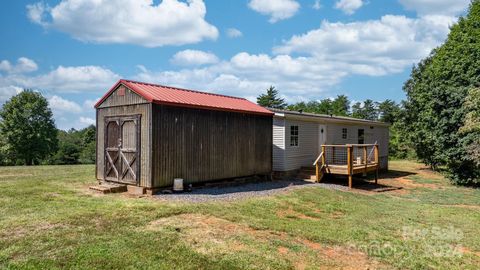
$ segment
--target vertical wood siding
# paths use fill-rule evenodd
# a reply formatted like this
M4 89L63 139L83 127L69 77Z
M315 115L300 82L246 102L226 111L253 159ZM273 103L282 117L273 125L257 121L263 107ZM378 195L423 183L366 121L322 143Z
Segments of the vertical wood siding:
M140 186L149 187L151 186L150 161L149 163L150 155L150 130L149 130L151 118L151 104L146 104L126 105L122 106L98 108L97 111L97 173L96 171L97 179L102 180L104 172L105 151L104 144L104 129L105 117L118 116L141 115L140 147L140 182ZM133 137L129 138L124 138L124 142L128 144L133 143Z
M159 187L172 186L174 178L183 178L186 183L196 183L221 179L247 176L257 174L269 174L272 169L272 116L260 116L237 113L176 107L152 104L152 177L153 187Z
M128 88L123 85L119 85L115 91L113 91L111 95L106 98L102 104L100 104L99 108L104 108L116 106L130 105L135 104L139 104L148 103L144 98L138 95L134 92ZM120 94L123 90L124 95L120 95Z

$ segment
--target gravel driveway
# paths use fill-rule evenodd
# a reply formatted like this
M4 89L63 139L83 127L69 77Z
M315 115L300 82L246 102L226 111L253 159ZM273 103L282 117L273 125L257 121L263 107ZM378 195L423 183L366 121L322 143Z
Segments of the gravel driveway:
M154 195L154 198L160 199L182 201L195 202L224 201L248 198L266 196L282 193L292 190L311 187L320 187L330 189L347 190L349 187L334 184L322 183L314 183L301 180L291 180L287 181L274 181L250 183L240 184L232 186L225 186L205 187L195 188L190 192L167 194L160 194Z

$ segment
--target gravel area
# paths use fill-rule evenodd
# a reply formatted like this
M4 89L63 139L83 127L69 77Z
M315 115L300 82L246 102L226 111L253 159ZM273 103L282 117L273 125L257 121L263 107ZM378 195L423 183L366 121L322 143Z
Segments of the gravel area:
M311 187L320 187L328 189L348 190L348 187L340 185L325 183L314 183L301 180L292 180L288 181L279 181L259 182L225 186L203 187L195 188L190 192L167 194L160 194L154 195L154 198L160 199L180 201L197 202L220 201L225 201L273 195L286 192L292 190Z

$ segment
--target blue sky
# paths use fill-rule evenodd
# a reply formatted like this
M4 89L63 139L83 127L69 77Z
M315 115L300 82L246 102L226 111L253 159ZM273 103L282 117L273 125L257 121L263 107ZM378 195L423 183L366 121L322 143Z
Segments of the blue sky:
M270 85L274 85L289 102L328 98L345 93L352 101L392 99L398 101L403 99L402 85L409 75L411 67L444 41L452 24L465 14L469 0L234 0L230 1L202 0L183 1L179 0L65 0L59 1L17 0L0 3L0 105L23 88L36 89L46 96L54 113L57 126L62 129L81 128L95 121L93 105L119 78L125 78L239 96L253 100Z

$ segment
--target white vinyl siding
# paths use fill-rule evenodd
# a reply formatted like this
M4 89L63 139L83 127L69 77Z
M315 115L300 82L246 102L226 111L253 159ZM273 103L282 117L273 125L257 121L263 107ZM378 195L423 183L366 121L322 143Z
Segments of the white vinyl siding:
M273 171L284 171L285 159L285 120L281 118L274 117L273 122L273 147L272 151L273 159Z
M284 170L286 171L298 169L303 166L311 166L315 160L318 155L318 123L313 122L299 121L295 121L286 119L285 121L286 131L285 135L288 139L288 143L286 145ZM298 126L298 146L291 146L290 137L290 126Z
M365 144L372 144L376 143L379 144L379 150L380 168L387 168L388 164L388 155L389 133L389 128L381 126L374 126L366 124L355 125L337 124L327 124L327 144L358 144L358 129L364 129L364 134ZM342 139L342 130L347 127L348 133L347 139Z
M379 144L379 156L381 168L388 168L388 156L389 128L381 126L361 123L357 125L352 124L330 123L326 123L322 121L307 121L287 119L282 117L274 117L273 126L273 171L289 171L299 169L303 166L311 166L313 162L317 157L319 153L319 125L326 125L326 144L337 144L341 145L358 143L358 129L364 129L365 139L365 144L374 144L375 142ZM298 126L298 146L290 146L291 134L290 126ZM347 139L342 139L342 130L347 128Z

